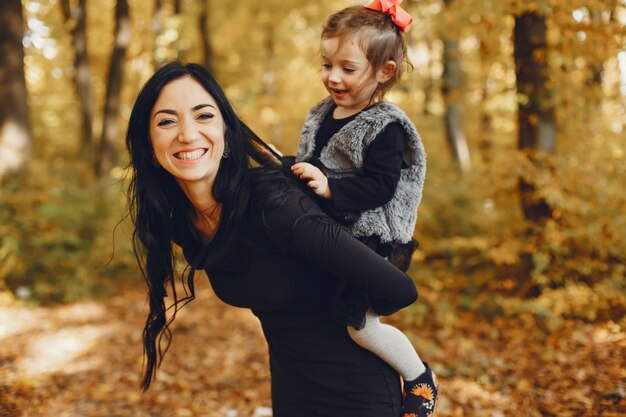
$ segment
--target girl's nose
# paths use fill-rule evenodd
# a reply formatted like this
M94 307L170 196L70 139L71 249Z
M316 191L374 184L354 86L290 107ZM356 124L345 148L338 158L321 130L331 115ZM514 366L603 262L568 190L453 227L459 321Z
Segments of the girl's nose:
M330 70L328 80L333 83L339 83L341 82L341 78L338 70L333 68L333 69Z

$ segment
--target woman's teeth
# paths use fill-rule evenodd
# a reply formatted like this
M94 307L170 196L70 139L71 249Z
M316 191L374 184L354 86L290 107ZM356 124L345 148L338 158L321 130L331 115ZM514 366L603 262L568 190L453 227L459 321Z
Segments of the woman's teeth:
M205 152L208 150L204 149L200 149L190 152L181 152L177 153L174 155L177 159L184 160L193 160L198 158L205 154Z

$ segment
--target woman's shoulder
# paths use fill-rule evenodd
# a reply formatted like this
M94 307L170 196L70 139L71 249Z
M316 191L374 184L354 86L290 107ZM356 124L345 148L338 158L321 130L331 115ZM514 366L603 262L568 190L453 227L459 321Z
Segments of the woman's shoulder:
M282 172L276 169L259 167L255 168L250 171L251 207L253 211L261 211L283 203L287 197L288 193L289 180Z
M279 172L265 172L259 171L254 173L252 203L253 215L266 227L270 229L279 229L293 226L301 217L316 216L324 216L324 212L319 207L307 190L303 190L301 185Z

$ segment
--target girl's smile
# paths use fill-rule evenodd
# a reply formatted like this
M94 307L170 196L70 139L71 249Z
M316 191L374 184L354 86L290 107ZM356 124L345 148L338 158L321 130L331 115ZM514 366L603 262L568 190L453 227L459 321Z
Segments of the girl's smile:
M331 89L331 93L335 98L340 99L344 97L348 92L347 90Z
M354 35L342 38L327 38L321 40L321 51L323 64L321 74L322 81L337 106L335 110L335 117L344 118L357 113L368 106L378 85L378 80L365 54L358 44Z

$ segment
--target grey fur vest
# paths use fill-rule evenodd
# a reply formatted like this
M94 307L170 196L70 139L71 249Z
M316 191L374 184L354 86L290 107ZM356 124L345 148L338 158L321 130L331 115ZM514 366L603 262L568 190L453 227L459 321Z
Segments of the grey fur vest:
M407 168L402 169L399 181L394 195L390 201L382 206L363 212L350 228L350 232L356 237L379 236L382 243L394 242L407 243L412 239L417 217L417 209L421 200L426 171L426 156L422 142L415 127L402 110L392 103L383 102L363 111L333 136L321 152L320 161L327 169L326 176L338 178L362 172L365 152L369 145L390 122L399 122L404 128L408 139L403 158ZM296 160L298 162L311 160L314 151L316 134L324 117L333 106L330 95L314 106L305 120L301 133Z

